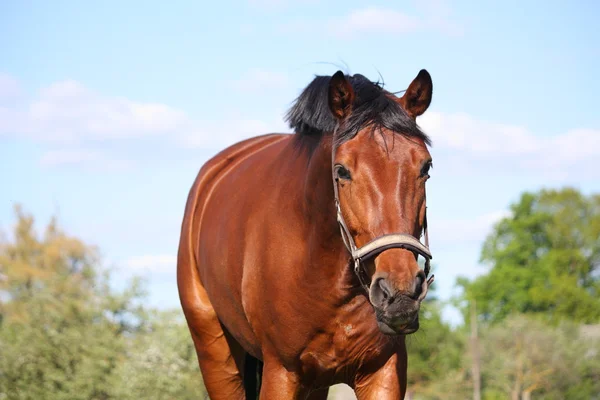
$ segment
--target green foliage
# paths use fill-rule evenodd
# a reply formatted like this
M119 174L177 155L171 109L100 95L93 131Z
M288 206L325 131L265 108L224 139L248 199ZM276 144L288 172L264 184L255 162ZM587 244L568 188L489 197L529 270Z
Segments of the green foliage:
M573 189L543 190L538 193L524 193L519 201L511 207L512 215L500 221L487 239L482 250L481 260L491 266L489 273L470 282L464 279L457 282L464 288L464 300L475 299L483 320L494 322L501 321L513 312L542 315L554 324L566 319L587 323L600 322L600 283L598 271L600 267L600 195L594 195L587 197Z
M556 326L550 326L541 319L533 316L521 315L512 315L499 324L488 327L483 331L481 344L482 354L484 399L513 398L574 399L593 399L600 397L600 337L585 337L579 325L565 321Z
M420 329L414 334L406 337L409 364L408 377L408 398L414 396L420 399L447 399L447 386L460 387L457 383L465 380L464 367L465 338L462 332L451 328L447 323L442 320L442 311L443 303L439 301L436 295L436 287L435 282L429 289L427 296L421 306L420 323Z
M464 333L460 330L452 329L441 317L442 304L434 298L426 299L423 304L420 319L420 330L406 338L409 364L408 373L408 395L421 399L448 399L448 387L452 387L455 398L465 398L469 396L470 384L467 380L468 360L465 360L466 344Z
M12 240L0 243L0 382L0 399L73 400L82 399L157 399L198 397L201 379L195 360L191 357L192 347L184 324L171 315L152 312L139 305L143 299L139 283L134 281L124 292L118 293L109 288L109 274L100 268L97 251L79 240L63 233L52 220L41 239L35 232L33 218L16 208L17 219ZM197 382L193 390L191 381Z
M127 362L121 363L116 370L120 380L114 393L118 399L172 399L189 400L201 398L202 390L202 383L195 351L188 329L179 311L155 311L148 315L143 331L131 340L126 351ZM130 395L135 392L135 396Z
M482 249L481 261L491 266L488 273L471 281L461 277L457 282L464 290L459 300L465 319L469 321L468 309L474 300L477 305L477 321L480 327L479 352L481 356L483 399L528 399L533 398L556 399L598 399L600 395L600 324L600 210L600 195L586 196L571 188L560 190L542 190L536 193L524 193L518 202L511 206L511 215L500 221L487 238ZM583 336L582 329L586 327L597 333L593 335ZM586 326L581 323L597 324Z

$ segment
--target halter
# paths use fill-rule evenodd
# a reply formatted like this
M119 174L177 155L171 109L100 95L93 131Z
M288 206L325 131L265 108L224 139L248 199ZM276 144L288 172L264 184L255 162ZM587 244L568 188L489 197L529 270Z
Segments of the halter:
M354 263L354 271L364 289L369 293L370 287L363 278L363 274L368 277L367 271L364 268L361 262L375 256L388 249L395 248L401 248L409 250L422 256L425 260L424 272L427 278L430 271L430 261L432 257L429 247L429 240L428 235L426 210L424 218L423 231L425 244L423 244L416 238L410 234L400 233L385 234L375 238L360 248L357 247L347 226L341 211L338 189L338 181L335 174L335 152L336 148L333 140L332 142L332 174L334 190L334 197L337 215L337 220L340 227L341 234L344 244L350 253ZM434 274L426 282L430 286L434 279Z

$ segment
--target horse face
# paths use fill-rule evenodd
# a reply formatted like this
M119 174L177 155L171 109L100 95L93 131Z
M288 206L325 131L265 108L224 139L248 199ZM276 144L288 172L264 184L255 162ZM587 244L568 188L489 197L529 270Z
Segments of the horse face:
M426 184L432 159L426 145L421 138L413 137L381 127L368 126L359 130L355 136L337 146L333 162L333 171L338 187L340 205L343 217L357 248L380 236L393 233L404 233L419 238L423 228L425 215ZM419 328L418 314L422 298L421 293L427 288L425 273L420 268L415 254L407 249L392 248L381 252L365 262L371 280L369 298L375 309L377 321L382 332L389 334L406 334L415 332ZM431 99L431 83L428 73L424 76L420 73L402 98L396 100L413 120L425 111ZM351 106L353 97L352 89L348 82L335 75L330 86L330 107L335 116L339 118L341 127L352 112Z

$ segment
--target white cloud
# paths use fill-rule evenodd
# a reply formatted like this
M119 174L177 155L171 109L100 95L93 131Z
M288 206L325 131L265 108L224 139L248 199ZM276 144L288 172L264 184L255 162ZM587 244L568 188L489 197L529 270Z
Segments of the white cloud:
M443 33L454 36L461 36L464 32L464 24L459 23L453 15L453 12L448 0L419 0L414 2L417 9L419 9L424 16L424 20L426 27L437 30Z
M249 92L257 92L262 93L266 90L279 89L283 89L289 86L287 75L279 72L256 68L250 70L243 76L239 79L235 80L230 83L230 87L234 90L239 90Z
M40 161L43 166L87 165L93 168L120 169L130 166L126 160L120 159L107 150L98 152L99 144L111 144L106 149L120 149L121 153L133 157L132 152L125 152L116 142L134 138L160 139L161 145L184 148L219 149L249 137L274 132L289 132L282 113L275 113L271 119L254 119L233 113L228 119L195 121L183 112L165 104L138 102L120 97L102 95L74 81L62 81L41 89L31 101L8 102L9 106L0 106L0 136L23 136L53 146ZM600 170L595 166L600 150L600 130L588 129L574 129L556 136L537 136L525 127L479 120L465 113L450 114L430 111L417 121L434 139L434 155L439 166L442 157L445 164L463 171L484 171L508 177L525 172L553 180L565 180L571 178L594 178L600 176ZM240 89L262 91L267 87L282 88L289 84L285 75L254 68L243 78L231 84ZM18 82L4 75L0 79L0 98L22 97Z
M333 36L343 39L348 39L367 34L403 34L417 32L437 31L449 35L460 35L464 32L462 26L453 18L451 10L446 1L442 0L431 0L424 2L415 2L417 12L404 9L369 6L353 10L345 14L321 20L302 20L288 21L280 26L280 31L289 33L308 32L326 32Z
M441 151L447 159L454 157L458 162L473 168L493 168L505 176L509 176L519 170L543 175L547 178L560 179L571 177L584 178L600 176L600 169L592 167L600 154L600 130L588 129L572 129L562 134L551 136L537 136L524 127L478 120L465 113L450 114L435 112L428 112L419 119L418 123L434 140L434 151Z
M404 33L414 31L422 27L422 22L419 18L402 13L394 10L371 7L353 11L348 14L348 15L331 20L327 25L331 33L340 37L347 37L353 35L367 33Z
M419 119L418 123L426 132L430 134L437 145L452 149L481 154L521 154L533 151L537 148L538 144L535 138L523 127L504 124L498 124L477 120L465 113L446 114L437 112L427 112Z
M15 79L8 75L0 73L0 107L3 105L7 105L13 103L17 98L21 96L21 89L19 83Z
M430 228L431 232L430 236L435 239L434 245L443 247L445 246L468 245L475 243L479 243L491 232L494 225L502 219L510 215L510 211L506 210L498 210L470 218L436 218L435 224L432 224Z
M25 107L9 109L7 119L0 126L0 132L17 133L24 134L42 141L77 142L84 140L100 140L125 138L164 134L186 126L188 121L184 113L162 104L136 102L118 97L103 96L74 81L61 81L53 84L41 90L36 98Z
M127 160L118 160L110 153L96 151L99 144L115 144L109 148L117 149L121 147L116 143L131 139L159 139L161 144L173 147L218 149L245 138L279 130L286 131L281 115L277 115L278 120L270 121L255 120L233 115L231 119L216 121L196 121L182 111L164 104L133 101L122 97L102 95L75 81L67 80L54 83L39 90L33 98L20 102L8 101L6 106L0 101L0 137L25 137L52 147L50 151L45 153L40 161L43 166L85 165L92 168L121 169L130 165ZM266 88L284 88L288 83L285 75L255 68L240 80L231 84L242 90L262 91ZM19 82L3 74L0 78L0 100L19 93Z
M122 264L122 266L133 273L147 272L160 273L175 273L176 269L177 259L176 255L170 255L163 254L159 255L147 255L132 257L126 260Z

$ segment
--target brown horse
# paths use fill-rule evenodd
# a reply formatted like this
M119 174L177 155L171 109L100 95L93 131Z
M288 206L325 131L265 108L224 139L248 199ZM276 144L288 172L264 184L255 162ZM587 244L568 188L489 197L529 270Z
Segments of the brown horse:
M361 75L347 76L340 71L331 77L317 76L298 98L286 117L295 134L272 134L252 138L229 147L203 165L191 189L186 206L179 247L177 277L181 303L194 342L205 385L211 400L254 398L259 390L260 399L325 399L330 385L343 382L353 387L359 399L403 399L406 390L407 358L404 336L419 329L418 312L432 278L427 279L430 253L417 239L426 231L426 183L432 160L427 148L429 140L416 124L416 117L424 113L431 101L432 85L430 74L422 69L400 99ZM424 270L418 264L419 254L426 259Z

